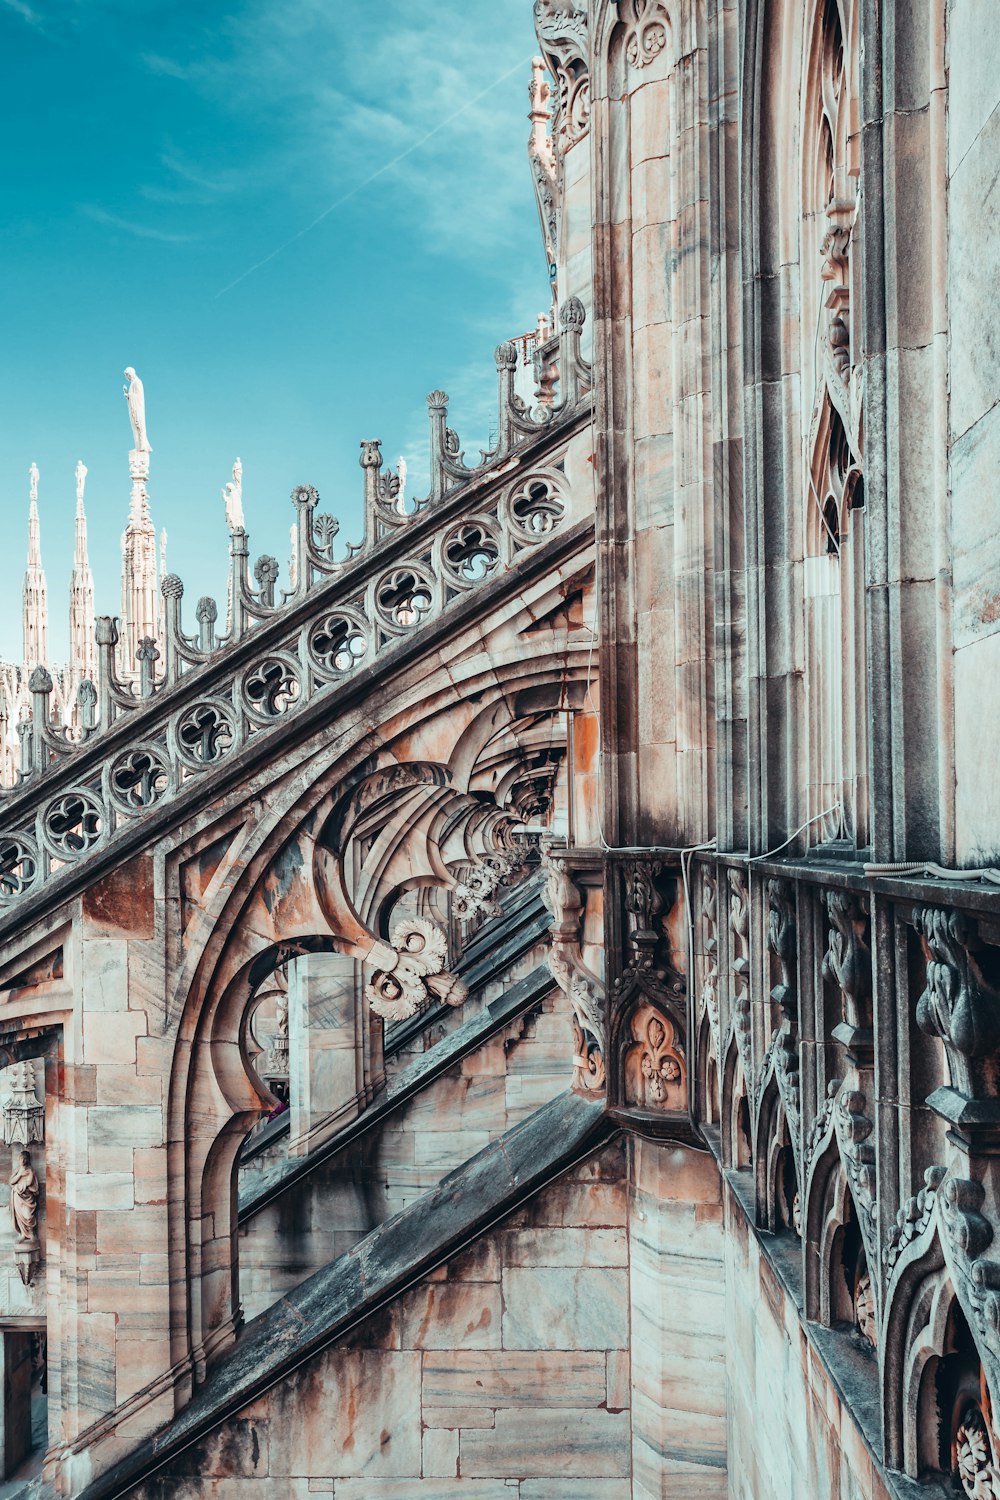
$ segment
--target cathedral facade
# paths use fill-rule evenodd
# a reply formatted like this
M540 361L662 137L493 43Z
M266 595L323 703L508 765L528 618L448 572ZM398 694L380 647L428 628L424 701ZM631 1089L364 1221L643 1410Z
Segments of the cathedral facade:
M200 600L188 621L181 579L155 567L142 383L128 370L135 541L122 617L99 616L63 676L48 670L36 511L25 591L25 659L0 810L0 1100L11 1165L9 1226L0 1232L4 1494L93 1500L322 1495L329 1500L909 1500L1000 1495L1000 792L992 740L1000 721L998 520L1000 47L986 0L536 0L528 156L553 300L533 336L497 345L497 440L469 463L441 390L429 394L430 493L411 499L374 439L360 444L366 539L346 548L310 485L293 490L291 576L251 553L233 472L227 601ZM77 610L89 610L84 533Z

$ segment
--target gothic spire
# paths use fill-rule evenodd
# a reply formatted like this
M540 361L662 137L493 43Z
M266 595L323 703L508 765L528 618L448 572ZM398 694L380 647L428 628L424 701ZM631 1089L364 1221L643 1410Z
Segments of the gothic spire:
M87 469L82 460L77 463L75 473L76 485L75 549L70 588L70 669L81 677L93 678L96 670L96 658L94 628L94 584L88 556L87 527L84 505L84 492Z
M35 666L47 664L47 588L41 559L39 514L37 502L39 472L36 464L32 463L29 472L29 515L27 564L23 587L23 652L25 673L30 672Z

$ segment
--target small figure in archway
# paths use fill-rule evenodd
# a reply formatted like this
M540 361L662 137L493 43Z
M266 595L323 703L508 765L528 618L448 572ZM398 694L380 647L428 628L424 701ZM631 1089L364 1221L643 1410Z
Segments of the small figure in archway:
M10 1208L12 1222L16 1239L21 1243L38 1244L37 1219L40 1190L39 1178L32 1167L30 1153L22 1150L19 1154L19 1162L10 1180L11 1191Z

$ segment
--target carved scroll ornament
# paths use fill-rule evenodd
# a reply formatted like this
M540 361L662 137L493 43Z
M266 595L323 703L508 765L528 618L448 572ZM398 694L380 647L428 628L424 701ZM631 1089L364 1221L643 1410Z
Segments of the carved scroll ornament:
M425 1006L432 997L454 1006L462 1006L468 994L467 988L457 977L445 971L447 940L445 933L434 924L422 918L415 917L399 922L393 930L389 944L375 942L366 961L377 969L366 989L366 996L373 1012L390 1021L406 1020Z

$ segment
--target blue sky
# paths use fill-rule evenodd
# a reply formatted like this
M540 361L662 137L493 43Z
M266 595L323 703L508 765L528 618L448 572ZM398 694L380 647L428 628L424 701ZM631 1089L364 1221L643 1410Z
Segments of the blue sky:
M405 454L418 489L425 478L426 393L443 386L467 452L486 444L495 387L492 352L498 340L532 327L547 302L545 267L525 150L527 88L534 42L530 0L379 0L379 4L324 0L170 0L0 0L7 147L0 162L3 279L0 372L0 654L19 659L29 464L39 464L41 526L54 658L65 652L77 458L88 465L87 506L98 612L118 613L119 538L128 510L130 429L122 389L124 367L134 365L145 384L153 522L169 532L169 568L185 578L188 622L199 593L224 594L227 538L220 490L239 454L251 551L286 557L292 485L313 482L350 541L360 532L359 440L379 436L388 462Z

